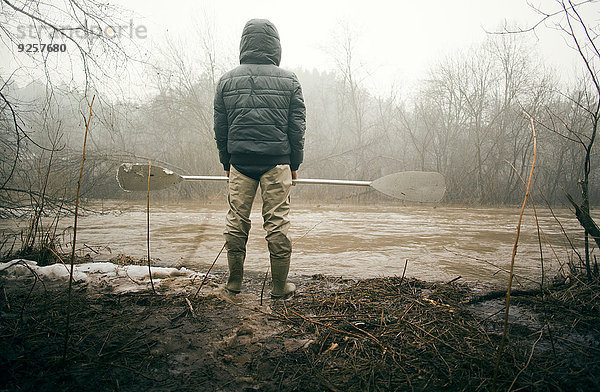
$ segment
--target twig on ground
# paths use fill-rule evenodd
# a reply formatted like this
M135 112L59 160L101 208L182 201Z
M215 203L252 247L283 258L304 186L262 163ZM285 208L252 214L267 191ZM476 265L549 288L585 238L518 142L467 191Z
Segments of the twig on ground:
M194 319L196 319L198 318L193 308L191 303L187 297L186 296L185 301L189 308L190 312Z
M404 279L407 266L408 260L407 258L405 261L405 263L403 271L402 277L399 284L401 286Z
M265 274L262 285L261 289L260 300L260 306L264 305L263 304L264 288L265 290L266 283L270 269L270 265L269 265Z
M225 248L226 244L225 242L215 258L212 264L206 273L203 280L197 290L195 294L193 299L196 299L197 296L203 286L207 280L210 273L212 269L216 263L219 257Z
M533 356L535 348L537 344L541 339L543 334L543 331L539 331L539 335L532 347L530 354L526 363L523 368L522 367L513 380L509 388L508 387L508 391L512 390L513 387L522 373L529 365Z

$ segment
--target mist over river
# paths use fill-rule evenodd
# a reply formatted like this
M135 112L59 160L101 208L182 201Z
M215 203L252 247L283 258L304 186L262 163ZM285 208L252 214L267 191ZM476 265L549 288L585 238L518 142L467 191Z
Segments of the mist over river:
M462 281L501 284L506 283L519 213L518 208L375 205L325 205L293 203L291 216L292 224L290 231L294 245L291 276L321 274L357 278L402 275L407 259L406 276L433 281L448 281L461 275ZM156 266L183 266L201 272L206 271L222 247L226 203L207 203L198 201L174 204L152 203L150 216L151 256ZM95 261L104 261L121 254L140 258L146 256L146 202L115 202L91 205L98 213L89 213L79 217L77 248L91 255ZM537 214L542 232L542 247L546 279L552 278L563 263L576 257L557 222L548 209L540 209ZM518 284L529 286L541 278L540 250L533 212L529 208L523 220L515 266ZM255 204L251 217L253 224L248 244L246 270L265 271L268 264L268 253L259 205ZM575 245L582 248L582 231L571 211L557 208L554 212ZM5 235L27 225L24 221L0 220L0 227ZM216 269L226 270L226 255L221 254ZM65 228L72 224L72 217L64 217L59 226ZM63 240L70 241L72 230L67 230ZM552 244L554 253L546 241Z

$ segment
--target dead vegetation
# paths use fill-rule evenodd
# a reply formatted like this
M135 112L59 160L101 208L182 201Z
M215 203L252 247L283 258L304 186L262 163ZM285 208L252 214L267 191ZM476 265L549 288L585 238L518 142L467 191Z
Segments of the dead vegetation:
M292 301L267 301L267 306L260 307L258 295L262 281L259 276L249 279L249 293L231 302L216 287L221 275L204 288L197 299L193 300L194 286L161 295L145 293L113 294L100 288L75 286L72 302L72 325L67 362L61 360L66 297L64 288L51 283L38 284L29 296L30 282L2 280L0 324L0 390L156 390L160 391L213 390L233 391L246 390L352 391L405 390L491 390L495 359L502 332L503 298L470 304L476 291L464 285L433 283L395 277L352 281L318 275L300 282L301 292ZM558 286L541 294L514 295L508 339L503 352L497 385L499 390L588 390L600 388L599 285L575 280L572 284Z
M280 306L275 312L294 327L287 335L299 337L313 335L315 344L298 356L289 356L279 365L287 376L288 389L369 390L491 390L494 362L502 331L501 314L488 314L494 309L491 305L486 312L476 311L467 304L472 293L465 287L411 280L400 284L400 278L382 278L356 282L334 289L331 282L326 279L305 290L304 295L292 303ZM583 390L598 388L599 331L597 327L598 313L593 310L599 304L581 303L578 299L591 298L586 291L595 289L586 284L549 292L544 296L516 297L514 304L530 317L514 318L510 325L509 339L502 357L498 382L499 390L515 389L536 390Z

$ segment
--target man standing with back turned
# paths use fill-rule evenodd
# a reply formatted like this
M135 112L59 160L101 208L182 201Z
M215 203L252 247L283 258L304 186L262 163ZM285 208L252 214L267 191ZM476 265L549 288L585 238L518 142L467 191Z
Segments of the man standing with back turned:
M228 201L229 209L226 219L225 236L229 270L229 277L225 288L228 292L236 294L241 290L247 239L251 224L249 217L256 192L260 184L262 200L262 212L270 256L271 270L273 285L271 297L284 299L293 296L296 286L287 282L292 246L288 233L289 226L290 192L293 179L297 179L297 170L303 159L303 152L305 125L305 107L300 84L295 74L280 68L281 48L278 31L270 21L263 19L251 19L244 27L240 44L240 65L222 76L218 84L214 101L214 129L220 160L229 179Z

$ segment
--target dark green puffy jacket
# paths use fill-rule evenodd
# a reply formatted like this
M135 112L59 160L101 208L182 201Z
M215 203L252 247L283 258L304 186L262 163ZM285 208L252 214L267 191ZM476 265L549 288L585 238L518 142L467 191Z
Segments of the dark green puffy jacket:
M303 158L305 123L305 107L300 84L295 74L280 68L281 50L279 35L275 27L270 21L262 19L252 19L245 25L240 44L240 65L222 76L218 84L214 101L214 131L221 162L225 170L229 170L229 164L252 165L290 164L292 170L297 170Z

